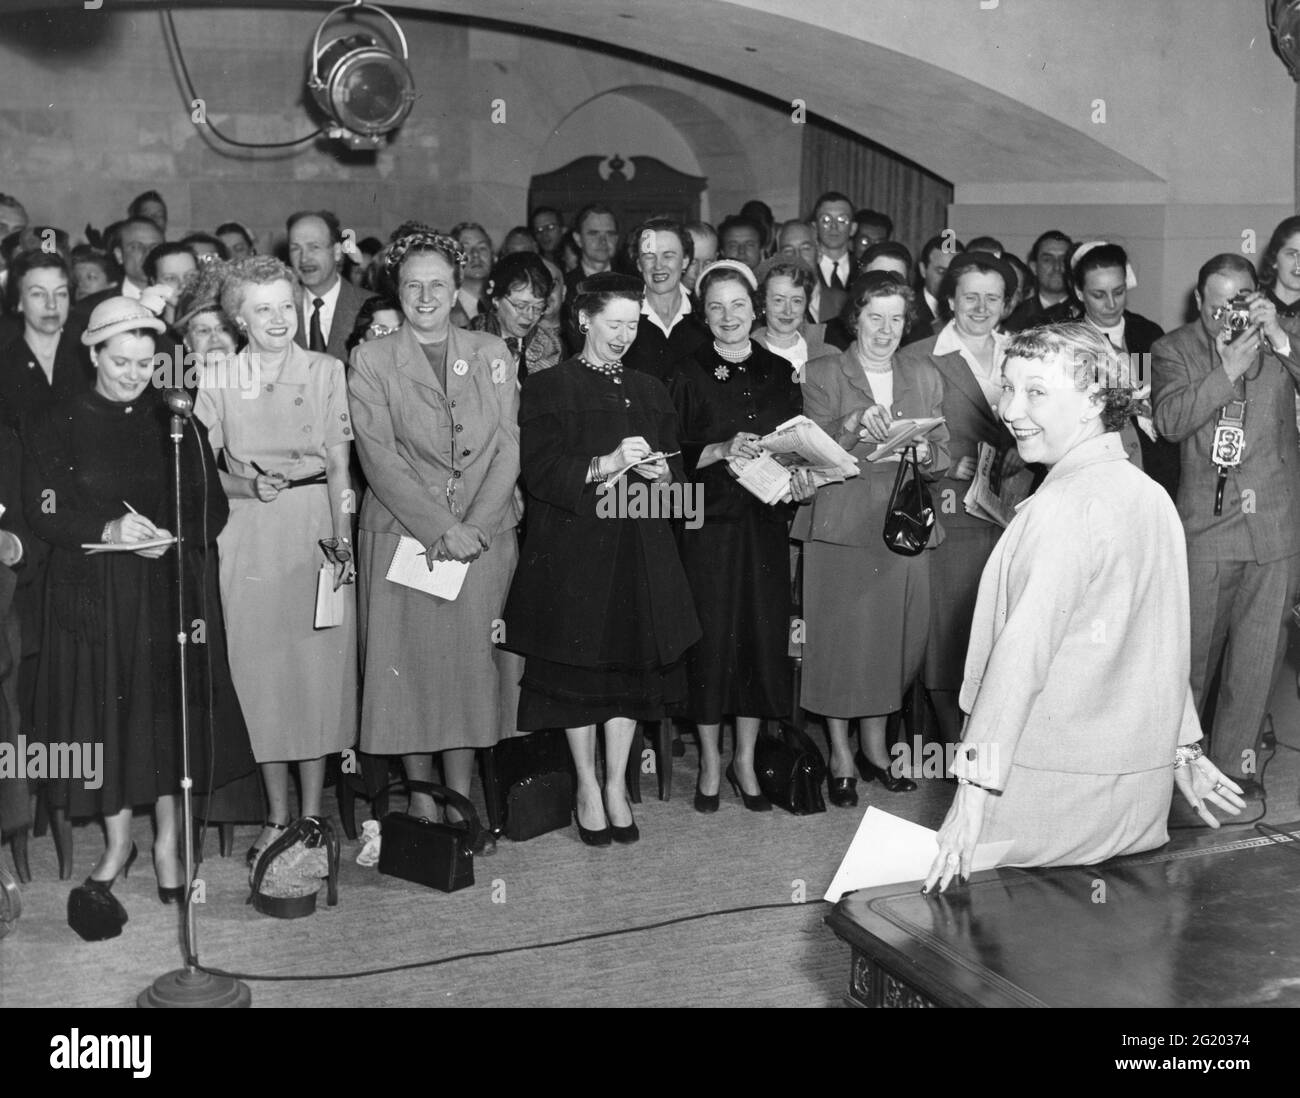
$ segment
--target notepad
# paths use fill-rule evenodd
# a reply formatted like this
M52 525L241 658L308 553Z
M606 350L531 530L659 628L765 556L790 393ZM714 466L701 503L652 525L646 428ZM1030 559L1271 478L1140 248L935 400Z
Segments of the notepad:
M469 562L451 560L445 561L435 561L432 570L428 566L425 548L416 539L402 536L386 574L388 580L449 601L455 600L459 594L469 567Z
M134 552L139 550L156 548L176 544L176 536L165 537L136 542L118 543L82 543L81 548L86 551L88 555L97 553L110 552Z

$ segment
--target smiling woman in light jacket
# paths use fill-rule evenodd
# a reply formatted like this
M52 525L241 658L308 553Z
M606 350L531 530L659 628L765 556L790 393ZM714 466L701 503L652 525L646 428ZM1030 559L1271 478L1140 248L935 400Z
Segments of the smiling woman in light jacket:
M952 769L960 784L939 835L939 850L925 887L970 874L976 843L1012 840L1003 865L1028 866L1087 864L1155 848L1167 842L1166 821L1175 784L1208 825L1219 826L1207 805L1235 815L1244 805L1239 788L1200 753L1201 730L1189 689L1189 592L1184 534L1174 506L1163 489L1129 462L1118 432L1130 415L1135 393L1125 360L1087 324L1065 324L1018 334L1007 349L999 411L1026 463L1041 462L1051 471L1001 537L982 575L960 703L969 716Z

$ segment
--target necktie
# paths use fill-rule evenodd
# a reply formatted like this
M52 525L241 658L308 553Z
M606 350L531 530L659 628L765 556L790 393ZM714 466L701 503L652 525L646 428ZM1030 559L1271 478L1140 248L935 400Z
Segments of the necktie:
M321 325L320 313L324 303L322 298L316 296L313 300L313 311L310 319L309 332L309 349L318 352L324 352L326 347Z
M830 288L837 290L843 290L847 288L840 274L840 261L836 260L833 264L832 274L830 282Z
M520 348L520 338L513 336L508 336L505 340L508 348L517 361L519 356Z

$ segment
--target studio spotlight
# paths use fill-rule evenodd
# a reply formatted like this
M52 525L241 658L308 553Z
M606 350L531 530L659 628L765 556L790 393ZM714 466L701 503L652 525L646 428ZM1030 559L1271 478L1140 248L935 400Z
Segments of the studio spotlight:
M351 149L378 149L410 113L415 99L414 81L407 64L409 55L405 35L396 20L380 7L357 0L331 10L317 27L311 53L311 71L306 85L316 103L335 124L326 131L329 137L341 140ZM380 38L365 30L337 37L322 45L321 38L324 27L340 12L367 9L378 13L391 24L400 45L400 57Z

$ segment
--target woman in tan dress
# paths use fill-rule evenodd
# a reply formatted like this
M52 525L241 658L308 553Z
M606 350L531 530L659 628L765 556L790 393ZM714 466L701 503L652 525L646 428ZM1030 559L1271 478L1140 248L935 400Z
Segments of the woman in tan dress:
M196 414L207 427L214 452L224 452L227 471L221 474L232 514L219 540L222 599L227 619L231 668L266 787L270 810L262 834L248 853L249 865L290 821L288 767L298 762L303 816L319 816L327 757L355 743L357 674L355 606L349 587L341 626L314 628L317 579L322 562L332 561L335 586L352 583L351 518L356 509L348 474L352 434L343 362L295 345L297 276L273 257L257 256L234 265L222 288L222 305L249 342L223 378L208 374L196 400ZM328 559L320 543L334 547Z
M969 875L978 842L1012 841L1002 865L1031 866L1089 864L1162 846L1175 783L1207 825L1219 826L1208 805L1236 816L1244 805L1239 787L1200 753L1201 730L1190 690L1190 610L1185 538L1178 515L1165 490L1129 462L1119 431L1133 413L1134 389L1127 362L1095 328L1074 322L1017 334L1006 351L999 409L1025 463L1044 463L1050 472L1005 530L982 574L960 702L969 717L951 771L958 777L957 795L938 835L939 849L925 888Z
M450 319L464 260L454 240L434 233L414 233L397 241L388 255L389 273L398 290L405 322L396 332L356 347L349 382L359 456L368 486L361 514L359 563L362 655L365 673L360 744L365 753L403 756L408 780L432 781L434 753L442 753L445 784L468 796L476 750L514 733L522 660L495 647L505 639L500 619L517 558L515 484L519 476L518 391L514 359L501 337L452 327ZM403 537L414 539L428 559L470 562L460 593L452 601L389 581L386 576ZM411 814L435 819L436 807L428 793L411 792Z

